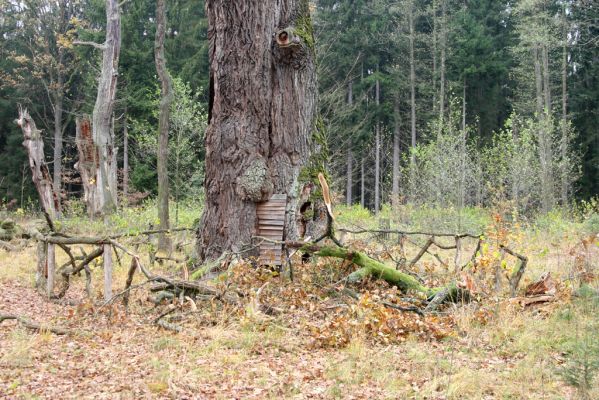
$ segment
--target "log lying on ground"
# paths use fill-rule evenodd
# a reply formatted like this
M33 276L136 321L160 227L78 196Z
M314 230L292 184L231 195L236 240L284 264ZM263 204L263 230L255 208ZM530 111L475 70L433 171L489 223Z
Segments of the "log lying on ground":
M445 293L436 301L440 303L448 299L458 299L462 297L459 292L465 292L454 284L449 285L445 287L434 288L430 288L420 283L415 277L389 267L363 253L336 246L322 246L310 243L286 241L285 246L292 248L298 248L302 251L324 257L332 257L349 260L360 268L351 274L347 278L349 282L356 282L361 281L370 277L383 280L405 292L410 291L421 293L428 298L434 298L439 293ZM464 293L464 298L468 297Z

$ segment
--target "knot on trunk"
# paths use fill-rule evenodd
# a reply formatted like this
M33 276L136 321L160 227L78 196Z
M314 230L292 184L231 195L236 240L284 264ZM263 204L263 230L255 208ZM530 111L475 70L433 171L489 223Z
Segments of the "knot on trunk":
M252 160L241 176L237 180L237 194L244 200L248 200L254 202L260 202L269 198L273 191L273 186L265 159L260 157Z
M310 20L305 18L299 18L294 26L290 26L277 30L274 35L276 45L273 51L275 57L280 63L291 66L296 69L303 69L308 65L310 57L307 56L314 50L314 39Z
M281 48L286 48L292 46L301 46L302 42L300 36L295 34L295 29L291 27L287 27L278 31L276 34L276 39L277 45Z

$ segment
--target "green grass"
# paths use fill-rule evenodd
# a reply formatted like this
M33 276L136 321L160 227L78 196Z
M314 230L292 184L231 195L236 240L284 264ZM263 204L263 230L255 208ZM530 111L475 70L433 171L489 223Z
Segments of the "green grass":
M92 232L97 235L119 232L141 231L150 229L152 226L155 230L159 225L159 221L155 199L150 199L139 206L122 208L105 219L98 219L90 220L82 208L72 201L69 209L65 210L64 218L56 222L60 229L71 232ZM192 227L197 224L203 209L203 204L198 201L187 200L178 204L178 212L177 211L177 205L172 201L169 208L171 225L173 228L178 227ZM179 214L176 220L176 214Z

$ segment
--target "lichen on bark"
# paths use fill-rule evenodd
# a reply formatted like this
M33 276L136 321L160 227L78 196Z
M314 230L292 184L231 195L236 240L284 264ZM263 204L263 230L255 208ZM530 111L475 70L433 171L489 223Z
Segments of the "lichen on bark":
M242 176L239 177L237 181L237 190L240 197L244 200L249 200L255 202L263 201L268 199L272 193L273 189L273 184L270 179L268 167L266 161L261 156L253 160L246 169Z

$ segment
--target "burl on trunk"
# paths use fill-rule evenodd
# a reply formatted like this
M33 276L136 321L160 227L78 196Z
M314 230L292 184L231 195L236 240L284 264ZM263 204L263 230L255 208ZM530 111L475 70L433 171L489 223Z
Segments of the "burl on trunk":
M209 123L206 135L206 204L198 232L197 250L200 260L214 259L226 251L238 251L251 244L257 225L256 204L270 198L272 194L286 194L285 238L291 241L298 238L298 204L301 188L298 180L301 169L309 157L316 105L316 82L314 58L314 42L308 0L250 0L244 1L208 0L205 5L209 21L210 59L210 90Z

